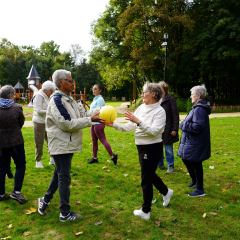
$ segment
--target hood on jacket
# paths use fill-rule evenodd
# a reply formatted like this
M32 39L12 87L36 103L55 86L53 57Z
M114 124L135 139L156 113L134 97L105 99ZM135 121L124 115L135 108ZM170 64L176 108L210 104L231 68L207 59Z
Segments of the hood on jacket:
M0 108L9 108L14 104L14 100L10 99L8 99L0 98Z
M211 114L211 110L210 103L205 100L200 100L202 101L198 101L195 105L194 104L192 108L194 109L198 107L203 107L205 110L206 108L206 110L209 116Z

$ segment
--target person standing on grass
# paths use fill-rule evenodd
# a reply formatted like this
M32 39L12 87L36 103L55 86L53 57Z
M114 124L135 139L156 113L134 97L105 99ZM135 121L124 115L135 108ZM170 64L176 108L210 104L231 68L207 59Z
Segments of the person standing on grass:
M47 143L48 143L46 130L45 129L45 123L46 113L49 102L49 98L54 91L55 91L56 87L53 82L48 80L43 83L42 88L37 93L34 97L33 102L34 107L33 120L32 118L33 123L34 137L36 158L35 156L36 162L36 168L44 168L44 167L41 160L43 154L43 150L44 138ZM53 159L51 155L49 164L54 164L54 160Z
M192 181L188 186L195 189L194 191L188 194L188 196L193 197L198 197L205 196L203 185L203 171L202 162L210 158L211 154L210 131L209 116L211 113L211 109L209 104L204 100L202 100L206 97L207 91L204 85L200 86L196 86L191 89L191 100L194 105L184 121L181 122L180 127L182 134L177 156L181 157L183 162L187 168Z
M162 93L160 85L156 83L146 83L143 88L142 96L143 100L143 104L136 110L134 114L128 111L125 114L126 120L130 121L126 124L122 124L114 122L112 123L104 123L104 124L122 132L126 132L135 130L135 141L138 151L138 155L141 168L141 184L143 192L143 200L142 209L134 211L134 215L147 220L150 219L151 204L153 197L153 184L163 196L163 206L167 207L173 194L173 190L169 189L163 182L159 176L155 173L163 152L162 134L166 123L166 113L159 103Z
M179 140L178 134L179 124L179 113L175 99L169 94L168 93L169 88L168 84L163 81L159 82L159 83L162 88L162 92L163 92L162 96L160 100L160 104L164 109L166 113L166 125L164 131L162 135L163 143L163 145L165 149L165 157L166 161L168 164L166 174L169 174L174 173L174 162L173 143L180 141ZM160 161L158 166L159 168L164 169L164 167L163 154Z
M24 141L21 129L23 127L25 119L21 105L14 103L15 95L15 89L9 85L4 85L0 90L0 201L6 200L10 197L14 199L23 204L29 201L22 196L21 191L25 174L26 166L26 162L24 146ZM14 180L14 190L10 195L5 192L5 175L9 170L11 158L13 158L16 168L15 176Z
M113 154L112 150L110 145L106 139L104 131L105 125L101 123L95 122L93 122L91 128L92 146L93 154L93 158L88 162L89 164L98 163L97 153L98 149L98 139L102 143L109 154L111 158L115 165L117 164L117 154ZM105 102L101 94L103 87L99 84L95 84L93 87L93 95L95 95L95 99L94 97L92 104L91 102L90 110L92 110L98 107L102 107L105 106Z
M55 163L55 167L52 179L45 196L38 199L38 213L45 216L45 211L55 192L59 189L60 203L60 214L59 219L61 222L77 220L77 219L81 218L81 215L71 212L69 203L70 193L70 187L71 179L70 175L71 167L71 162L74 152L80 152L82 147L82 129L91 126L92 122L101 122L102 120L98 115L101 108L97 108L90 112L79 106L79 104L72 98L70 94L73 90L74 86L73 81L71 76L71 72L62 69L54 71L52 78L54 83L58 89L50 98L50 102L47 109L45 122L48 139L48 146L50 154L52 155Z

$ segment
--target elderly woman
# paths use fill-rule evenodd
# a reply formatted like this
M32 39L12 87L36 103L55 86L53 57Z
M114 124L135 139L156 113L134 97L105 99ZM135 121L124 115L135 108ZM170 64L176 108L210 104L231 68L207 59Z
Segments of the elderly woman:
M71 167L71 162L74 152L80 152L82 147L82 129L91 126L93 122L102 122L98 115L101 108L97 108L92 111L87 111L82 107L72 98L70 94L73 90L74 86L73 81L71 76L71 72L62 69L54 71L52 78L54 83L58 89L51 97L46 114L46 128L48 139L48 146L50 154L53 156L55 163L55 169L48 189L44 197L38 199L38 211L41 215L45 215L45 210L53 197L53 195L59 188L60 204L60 209L61 213L59 218L61 222L80 219L81 215L70 212L69 197L70 199L70 187L71 179L70 175Z
M135 210L134 215L147 220L150 218L151 204L153 196L153 184L163 196L163 206L165 207L168 205L173 194L173 190L169 189L155 172L163 152L162 133L163 133L166 121L166 115L164 110L159 103L162 93L160 85L156 83L145 83L142 94L143 103L133 114L128 111L125 113L126 119L130 122L126 124L115 123L105 124L123 132L135 130L135 142L137 146L139 160L141 168L141 184L143 192L143 199L144 201L140 210Z
M109 154L111 158L115 165L117 164L117 154L113 154L111 147L107 140L105 136L105 132L104 131L105 125L97 122L93 122L91 128L92 146L93 154L93 158L88 162L89 164L98 163L97 153L98 149L98 139L99 139L101 143L102 143ZM95 84L93 87L93 93L95 96L92 103L91 102L90 110L92 110L98 107L102 107L105 106L105 102L101 94L103 87L99 84Z
M46 113L49 102L49 98L51 94L55 91L56 87L52 81L45 81L42 86L42 89L39 90L35 96L33 100L34 108L34 112L32 122L33 120L34 138L35 142L36 164L36 168L44 168L44 167L41 160L43 154L43 150L44 138L47 143L48 143L47 138L47 134L45 128L45 123ZM50 160L49 164L54 164L53 158L50 155Z
M162 97L160 100L160 104L164 109L166 113L166 125L164 131L162 135L163 143L165 150L165 157L166 161L168 164L166 174L169 174L174 173L174 162L173 143L180 141L179 140L178 134L179 124L179 114L176 102L173 96L171 96L168 92L169 88L168 84L163 81L159 82L159 83L162 88L162 93L163 91ZM159 167L163 169L164 169L164 167L163 154L162 157L159 163Z
M26 165L24 145L24 141L21 129L24 123L25 119L21 105L14 103L15 95L15 89L9 85L4 85L0 90L0 201L6 200L10 197L14 199L23 204L29 201L23 197L21 193L25 173ZM5 176L9 168L11 159L12 157L16 166L15 178L14 189L10 195L5 192Z
M183 162L187 168L192 179L192 182L188 186L192 188L197 188L187 196L194 197L198 197L205 196L203 185L203 171L202 162L205 160L210 158L211 154L210 134L209 117L211 109L208 103L204 100L203 100L206 96L207 91L204 85L200 86L196 86L191 89L191 99L193 104L194 104L191 110L185 120L181 122L180 127L182 134L178 151L178 156L181 157Z

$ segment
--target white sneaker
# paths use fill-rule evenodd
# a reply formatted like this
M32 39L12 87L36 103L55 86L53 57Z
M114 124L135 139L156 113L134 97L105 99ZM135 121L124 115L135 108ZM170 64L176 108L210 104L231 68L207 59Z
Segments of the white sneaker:
M165 207L167 207L169 203L174 191L170 189L168 189L168 191L167 195L163 196L163 202L164 200L163 205Z
M140 210L134 210L134 212L133 212L135 216L137 216L144 219L149 220L150 218L150 212L146 213L143 212L141 208Z
M53 164L54 166L55 163L53 157L51 155L49 163L50 165Z
M36 168L44 168L44 166L43 166L41 161L36 161Z

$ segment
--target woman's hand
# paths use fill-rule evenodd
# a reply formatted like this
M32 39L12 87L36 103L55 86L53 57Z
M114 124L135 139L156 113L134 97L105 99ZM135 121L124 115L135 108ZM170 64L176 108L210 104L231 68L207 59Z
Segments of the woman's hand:
M129 120L134 123L138 124L140 121L137 117L132 114L132 113L128 111L124 113L124 114L126 118L124 119Z
M105 120L100 118L99 115L99 113L96 114L91 117L91 121L94 122L104 123L105 121Z
M176 136L177 132L176 131L172 131L171 133L172 137Z

